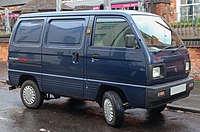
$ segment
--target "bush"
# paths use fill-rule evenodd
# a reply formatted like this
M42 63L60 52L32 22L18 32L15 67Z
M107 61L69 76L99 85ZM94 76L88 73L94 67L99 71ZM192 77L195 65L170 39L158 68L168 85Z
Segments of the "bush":
M12 34L10 33L8 33L4 31L0 31L0 37L8 37Z
M171 23L171 26L175 28L186 27L193 27L191 26L197 27L195 26L200 27L200 19L199 17L197 23L196 21L191 19L187 20L182 20L179 22L175 23Z

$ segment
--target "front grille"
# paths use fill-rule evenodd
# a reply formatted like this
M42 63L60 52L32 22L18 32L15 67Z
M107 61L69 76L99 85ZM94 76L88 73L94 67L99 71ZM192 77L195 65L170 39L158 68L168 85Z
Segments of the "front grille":
M169 63L171 64L166 64L166 78L169 78L179 76L184 74L184 66L183 62L179 61L180 62Z

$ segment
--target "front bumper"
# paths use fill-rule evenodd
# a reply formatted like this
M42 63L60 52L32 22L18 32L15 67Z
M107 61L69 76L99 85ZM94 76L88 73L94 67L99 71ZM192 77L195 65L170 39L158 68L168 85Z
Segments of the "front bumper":
M151 86L147 86L146 89L146 108L149 109L157 107L165 104L170 103L179 99L184 98L188 96L189 96L190 92L193 88L194 86L194 82L193 78L189 77L182 79L171 82ZM184 85L185 87L185 89L176 93L172 93L172 88L181 86ZM165 94L163 96L159 96L158 93L164 91Z

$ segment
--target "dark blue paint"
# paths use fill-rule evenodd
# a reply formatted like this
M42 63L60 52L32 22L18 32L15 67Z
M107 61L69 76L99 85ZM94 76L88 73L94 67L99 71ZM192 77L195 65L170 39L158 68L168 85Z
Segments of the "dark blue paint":
M51 93L66 96L84 99L95 100L100 89L101 85L105 85L119 88L125 95L130 106L146 108L148 86L154 87L154 84L161 84L155 89L151 90L156 93L160 88L163 88L165 82L171 83L172 80L185 78L189 75L184 70L184 61L189 61L189 56L187 50L183 48L175 52L164 51L157 54L153 53L149 54L147 47L143 38L132 19L130 14L145 15L154 15L152 14L135 12L131 11L83 11L81 12L42 13L36 14L22 15L16 23L10 42L9 49L9 73L9 80L13 86L18 86L19 79L21 75L31 76L35 78L41 91L45 93ZM107 17L111 16L123 18L127 21L138 42L139 48L124 48L102 47L93 47L95 21L96 16ZM30 42L19 43L14 41L15 35L20 22L26 20L30 21L40 20L45 21L41 28L41 36L38 43L34 44ZM166 67L165 72L166 76L162 79L154 80L149 80L149 65L157 65L162 63ZM68 21L71 26L66 26L62 25L58 27L51 27L50 23L54 21ZM165 59L163 62L156 63L151 60L156 57ZM173 66L177 66L179 71L176 74L169 68ZM17 58L27 58L27 61L18 61ZM69 22L81 23L81 27ZM90 29L91 33L86 35L86 29ZM56 29L54 33L50 28ZM74 33L69 34L69 30ZM13 69L19 71L17 72L11 70ZM97 80L95 81L90 81L90 79ZM61 36L61 38L57 38L56 36ZM184 82L188 84L189 81ZM169 86L176 86L174 84ZM185 79L191 81L191 79Z

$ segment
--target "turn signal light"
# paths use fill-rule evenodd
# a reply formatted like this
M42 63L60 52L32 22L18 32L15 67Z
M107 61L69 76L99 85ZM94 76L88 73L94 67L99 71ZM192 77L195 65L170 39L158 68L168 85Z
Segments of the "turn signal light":
M189 88L192 88L194 85L194 83L190 83L189 86Z
M158 97L166 96L165 95L165 91L162 91L158 92Z

